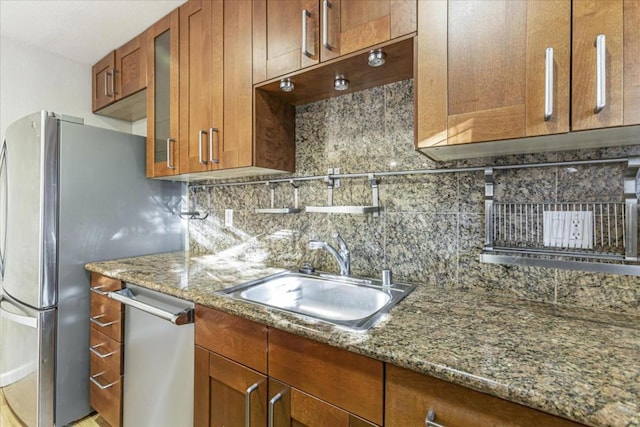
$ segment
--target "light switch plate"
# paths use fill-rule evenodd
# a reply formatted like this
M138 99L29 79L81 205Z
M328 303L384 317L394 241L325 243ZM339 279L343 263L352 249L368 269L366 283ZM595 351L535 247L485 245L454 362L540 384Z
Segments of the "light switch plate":
M543 228L544 246L549 247L579 249L593 249L593 211L545 211L543 217Z

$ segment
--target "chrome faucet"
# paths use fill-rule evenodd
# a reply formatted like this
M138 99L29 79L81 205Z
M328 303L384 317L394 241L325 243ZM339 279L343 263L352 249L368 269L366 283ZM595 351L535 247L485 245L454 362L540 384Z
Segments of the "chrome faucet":
M338 263L340 270L340 275L345 276L350 275L350 252L345 241L338 233L334 233L333 237L338 241L340 249L339 251L329 244L323 241L317 240L310 240L308 244L309 249L315 250L320 249L326 249L329 253L333 255Z

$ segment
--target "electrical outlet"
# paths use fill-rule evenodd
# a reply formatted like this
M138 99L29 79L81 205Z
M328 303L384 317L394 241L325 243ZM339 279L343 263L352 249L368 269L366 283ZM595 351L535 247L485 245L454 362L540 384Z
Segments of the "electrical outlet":
M583 236L583 221L580 219L572 219L571 221L570 240L582 240Z
M543 228L544 246L559 248L593 249L593 211L545 211L543 215Z

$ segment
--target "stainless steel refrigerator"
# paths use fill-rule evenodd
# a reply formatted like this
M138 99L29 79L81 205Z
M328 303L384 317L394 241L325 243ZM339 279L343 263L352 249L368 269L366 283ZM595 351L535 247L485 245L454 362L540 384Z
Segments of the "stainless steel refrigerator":
M10 407L26 425L42 427L63 426L90 413L89 396L89 375L90 311L89 274L82 268L86 262L184 249L184 224L172 211L179 203L184 189L181 183L145 179L145 138L84 125L80 120L41 111L15 122L7 130L0 154L0 269L2 288L0 303L0 386Z

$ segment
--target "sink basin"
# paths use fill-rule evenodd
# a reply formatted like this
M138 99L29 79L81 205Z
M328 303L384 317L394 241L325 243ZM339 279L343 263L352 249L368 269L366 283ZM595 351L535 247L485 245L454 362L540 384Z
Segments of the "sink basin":
M361 330L370 328L380 317L399 302L414 289L414 285L395 283L390 286L382 286L381 281L373 279L363 279L320 273L309 274L287 271L233 287L221 292L235 298L307 316L333 324Z

